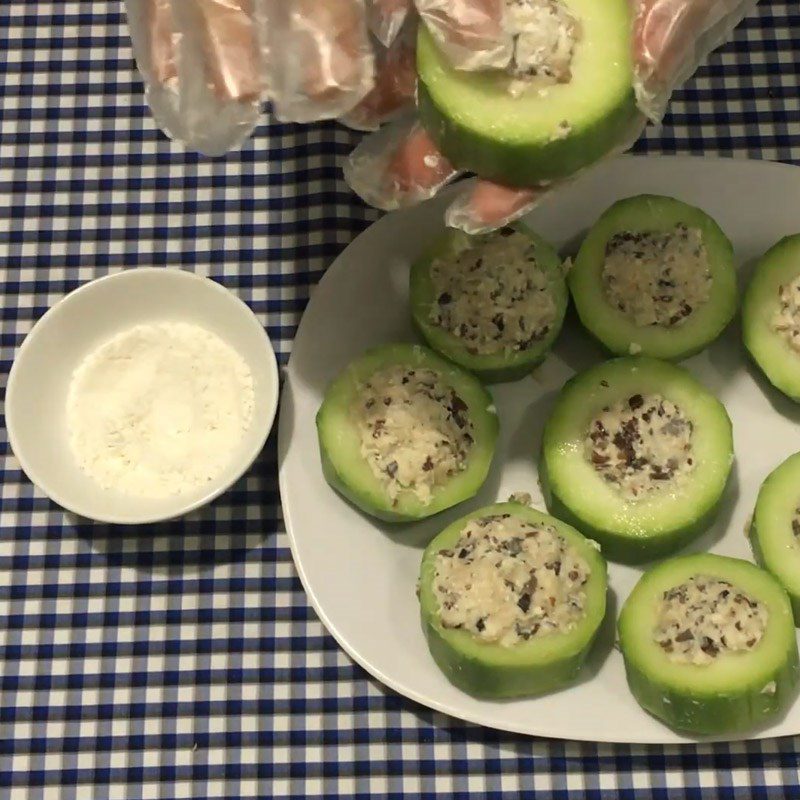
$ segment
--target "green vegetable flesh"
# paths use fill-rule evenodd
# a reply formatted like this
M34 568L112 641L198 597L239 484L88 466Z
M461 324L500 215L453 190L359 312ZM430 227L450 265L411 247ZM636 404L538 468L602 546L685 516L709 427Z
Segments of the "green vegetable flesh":
M543 181L570 176L620 145L642 121L634 98L631 50L631 22L628 0L566 0L565 4L577 18L583 31L572 61L572 80L542 89L532 86L515 98L509 91L509 76L502 70L462 71L451 66L424 26L420 26L417 53L419 111L421 120L440 149L456 167L475 172L484 178L515 186L531 186Z
M755 273L745 293L742 318L744 344L756 363L775 387L796 402L800 402L800 353L791 346L783 333L774 330L772 321L779 304L779 288L790 283L800 275L800 233L783 239L765 254L756 267Z
M475 511L450 525L429 544L423 555L419 583L419 596L423 629L432 655L438 666L455 686L474 696L496 699L546 693L574 681L587 657L605 614L607 586L606 565L597 548L572 527L539 511L517 503L502 503ZM591 573L586 585L586 614L575 627L564 633L550 633L510 647L482 641L466 631L443 627L438 612L438 603L433 588L436 556L439 551L453 546L458 540L465 525L472 519L502 513L514 514L534 524L551 525L568 543L576 548L589 565Z
M759 492L750 530L750 539L756 560L775 576L789 594L796 621L800 625L800 538L794 533L793 520L798 517L797 509L800 505L800 453L791 456L773 471L764 482Z
M685 370L670 363L642 357L627 357L605 362L576 376L565 385L545 426L539 471L548 508L554 515L571 523L600 543L607 558L628 563L640 563L667 555L702 533L716 514L734 460L731 422L722 404ZM637 394L658 394L678 405L694 425L692 440L694 469L675 489L664 488L632 501L627 500L596 471L584 454L585 439L591 423L601 409Z
M668 197L644 195L621 200L610 207L591 228L581 247L569 276L569 284L578 314L585 328L614 354L626 355L632 352L670 360L680 360L700 351L720 335L735 314L737 303L737 279L732 245L715 221L702 210ZM712 280L710 297L680 324L669 328L658 325L640 326L607 299L602 280L607 244L617 233L630 232L667 233L680 224L700 230L707 253Z
M410 278L410 296L413 321L428 345L445 357L477 375L485 382L513 381L523 377L542 361L560 333L566 309L568 297L561 267L561 260L553 248L531 230L518 223L515 228L529 236L535 243L535 256L537 265L548 273L551 292L556 306L556 318L546 336L525 350L487 354L470 354L461 338L430 321L430 310L436 299L430 272L431 263L439 259L453 258L468 246L472 237L460 231L450 231L423 257L412 266Z
M783 589L768 573L745 561L709 554L700 554L671 559L656 566L641 578L623 606L618 623L620 641L630 690L642 707L672 728L692 734L721 734L748 730L771 719L792 700L798 679L798 654L790 603ZM752 650L724 653L710 664L679 663L671 660L654 639L658 604L666 591L699 574L727 581L766 605L768 616L765 634Z
M473 376L424 347L395 343L373 349L351 363L328 387L316 420L323 472L328 483L348 500L367 513L388 521L411 521L428 517L472 497L484 482L493 457L499 426L491 396ZM468 453L465 469L452 477L446 484L436 489L429 503L424 503L409 491L401 492L395 503L361 454L360 441L353 414L353 407L363 384L376 372L393 365L434 370L446 384L451 386L468 407L467 412L474 426L473 434L474 442Z

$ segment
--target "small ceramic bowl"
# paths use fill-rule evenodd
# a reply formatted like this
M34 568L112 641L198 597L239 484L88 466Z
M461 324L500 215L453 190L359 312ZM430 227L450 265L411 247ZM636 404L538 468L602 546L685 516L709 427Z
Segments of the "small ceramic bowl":
M141 524L179 517L207 503L226 491L251 465L264 446L276 414L279 389L277 362L266 332L247 305L220 284L189 272L164 268L137 268L109 275L81 286L51 308L35 325L20 347L9 376L6 395L6 422L11 448L29 479L60 506L83 517L117 524ZM113 336L136 325L160 321L192 323L213 332L240 354L252 371L255 397L253 418L223 473L199 490L156 499L134 497L103 488L79 468L70 448L66 423L66 401L73 372L86 355Z

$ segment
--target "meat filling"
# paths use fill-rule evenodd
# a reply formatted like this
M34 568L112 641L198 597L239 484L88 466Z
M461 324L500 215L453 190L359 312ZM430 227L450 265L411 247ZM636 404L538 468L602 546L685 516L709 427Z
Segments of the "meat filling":
M572 62L576 46L581 37L581 24L561 0L505 0L504 28L513 41L512 56L508 70L513 79L510 88L511 94L517 94L532 86L542 89L557 84L569 83L572 78Z
M482 641L510 646L552 633L570 631L585 615L586 593L584 587L590 576L590 567L576 550L552 527L533 524L515 515L503 514L471 520L463 529L454 547L438 552L435 563L434 590L443 627L465 630Z
M529 237L509 227L499 232L475 238L472 245L453 256L434 261L430 271L435 297L429 315L430 322L459 337L470 353L483 355L524 351L547 335L555 321L557 312L547 272L537 264L535 244Z
M639 499L655 491L674 487L695 469L692 447L693 424L677 405L657 394L649 395L636 394L605 408L590 424L584 444L586 458L604 479L618 489L627 500Z
M394 504L403 491L411 493L424 504L429 504L435 490L464 469L473 441L473 425L468 415L468 406L451 387L444 383L436 372L429 369L411 369L398 364L375 373L363 386L354 409L354 416L361 440L361 455L368 463L373 473L384 485Z
M765 633L768 619L768 612L765 605L727 581L705 575L695 575L685 582L664 592L657 611L654 639L672 661L689 664L706 665L727 654L750 651L758 645Z
M778 293L779 303L772 319L772 326L774 330L782 335L786 341L795 351L800 352L800 275L790 283L779 286Z
M602 282L606 299L638 327L658 326L666 328L680 327L701 306L709 300L712 284L708 254L700 230L679 225L669 232L621 232L614 235L607 243L602 275Z

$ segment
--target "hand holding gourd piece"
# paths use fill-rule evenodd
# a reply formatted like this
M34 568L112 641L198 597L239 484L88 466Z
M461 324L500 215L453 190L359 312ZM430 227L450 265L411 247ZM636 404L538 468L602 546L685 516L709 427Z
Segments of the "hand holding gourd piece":
M225 153L248 137L259 120L264 100L280 121L303 122L334 118L352 128L370 131L345 164L346 181L366 202L385 210L409 206L433 197L445 184L466 173L476 172L479 180L465 184L446 214L448 224L473 233L495 229L525 214L548 190L602 159L626 151L640 135L648 120L659 121L671 94L730 33L756 0L513 0L126 0L136 56L156 122L172 137L210 156ZM571 110L606 93L608 108L577 112L574 124ZM565 112L555 128L537 132L555 109Z

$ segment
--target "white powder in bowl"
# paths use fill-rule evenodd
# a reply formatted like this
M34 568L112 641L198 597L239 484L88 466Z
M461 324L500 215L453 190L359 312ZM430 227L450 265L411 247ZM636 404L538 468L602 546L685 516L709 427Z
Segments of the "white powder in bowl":
M196 489L219 477L251 422L254 404L253 377L246 363L232 348L215 335L192 324L164 322L137 326L120 334L90 353L74 372L68 394L66 416L71 447L80 468L105 488L141 497L167 497Z

